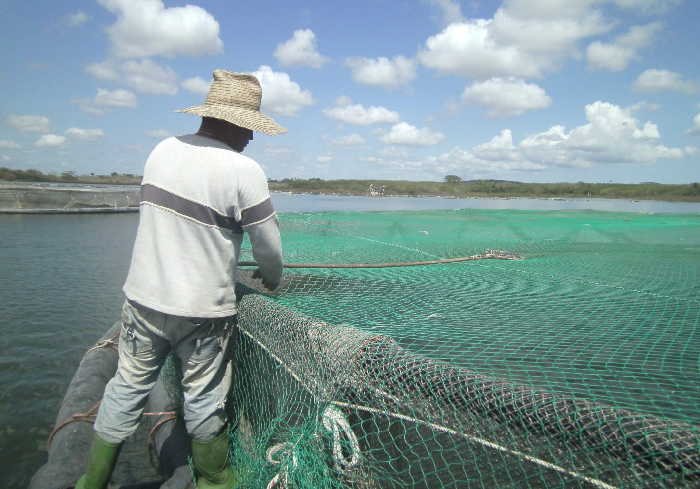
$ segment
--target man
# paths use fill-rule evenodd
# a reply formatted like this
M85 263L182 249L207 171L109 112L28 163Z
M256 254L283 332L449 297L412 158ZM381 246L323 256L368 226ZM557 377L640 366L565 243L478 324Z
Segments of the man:
M182 365L185 425L192 439L192 455L198 489L230 489L237 482L228 461L229 442L225 416L225 403L231 380L231 366L225 355L232 328L236 326L235 276L243 232L249 233L253 254L260 267L254 274L270 291L278 286L282 271L282 257L279 231L264 172L255 161L240 154L257 131L271 135L283 133L285 129L260 112L261 89L258 80L251 75L215 70L207 99L203 105L181 110L204 117L197 134L169 138L159 143L149 156L144 170L140 219L129 272L124 288L126 299L122 312L118 369L113 379L107 384L95 425L95 432L86 474L77 482L76 489L104 489L109 481L122 442L135 431L150 391L169 352L175 352Z

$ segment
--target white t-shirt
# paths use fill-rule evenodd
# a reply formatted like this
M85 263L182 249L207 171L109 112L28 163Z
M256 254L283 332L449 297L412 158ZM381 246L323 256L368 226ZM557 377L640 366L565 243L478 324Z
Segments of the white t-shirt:
M279 281L282 269L282 254L278 227L264 172L255 161L235 151L222 142L198 134L167 138L158 144L149 156L145 166L141 192L140 217L129 273L123 289L128 299L150 308L167 314L189 317L221 317L235 315L236 301L234 290L237 264L244 230L250 234L253 254L264 276L272 282Z

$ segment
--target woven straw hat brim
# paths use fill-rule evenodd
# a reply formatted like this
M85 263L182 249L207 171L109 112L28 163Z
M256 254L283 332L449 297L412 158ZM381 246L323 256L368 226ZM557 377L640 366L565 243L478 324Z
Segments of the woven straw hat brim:
M277 123L271 118L258 111L247 108L224 106L205 105L194 106L175 111L198 115L204 117L211 117L224 120L233 124L258 132L268 135L276 135L286 133L287 129Z

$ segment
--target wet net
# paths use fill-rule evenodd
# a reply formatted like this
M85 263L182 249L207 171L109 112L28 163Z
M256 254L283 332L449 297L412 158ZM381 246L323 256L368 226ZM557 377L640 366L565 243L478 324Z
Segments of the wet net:
M228 407L239 428L232 430L233 460L245 487L470 488L613 488L700 487L700 216L570 212L461 210L457 211L289 214L280 217L286 263L379 263L412 262L478 255L498 249L522 260L492 258L445 264L384 268L288 269L279 291L265 295L243 288L238 336L233 355L237 372ZM245 249L241 260L253 259ZM243 274L242 282L256 288Z

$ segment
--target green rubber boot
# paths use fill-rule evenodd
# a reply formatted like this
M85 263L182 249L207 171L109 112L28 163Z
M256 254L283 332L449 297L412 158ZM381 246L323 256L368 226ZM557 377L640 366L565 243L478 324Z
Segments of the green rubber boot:
M75 489L105 489L110 479L121 447L121 443L111 443L101 439L97 434L95 434L89 456L88 465L85 473L77 482Z
M225 428L221 433L211 440L205 441L192 440L192 457L196 478L196 485L197 489L233 489L237 483L237 478L229 463L229 442L228 433Z

